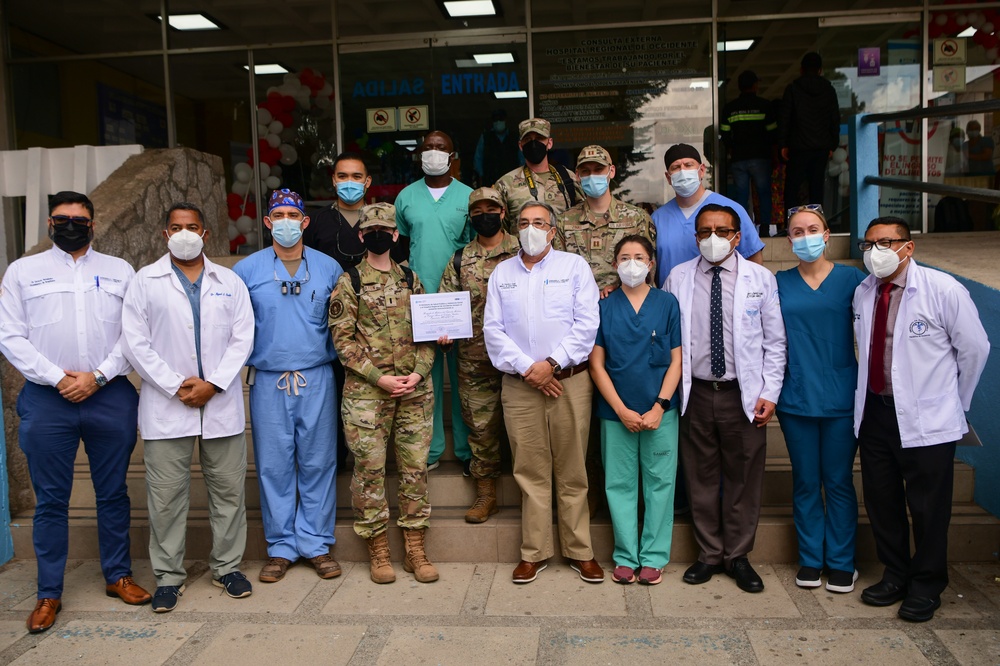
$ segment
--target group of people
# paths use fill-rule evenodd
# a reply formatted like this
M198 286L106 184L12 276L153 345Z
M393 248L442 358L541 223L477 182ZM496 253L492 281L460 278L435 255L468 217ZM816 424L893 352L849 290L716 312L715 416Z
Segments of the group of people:
M170 612L184 593L184 558L191 461L196 446L206 484L213 543L209 563L214 583L235 599L252 594L251 582L239 571L246 539L244 410L240 375L245 365L267 553L259 581L276 584L301 559L325 579L342 573L333 555L338 440L354 455L351 491L355 533L367 542L373 582L393 583L385 467L392 448L399 474L397 523L404 537L403 569L425 584L440 577L424 548L431 512L426 479L444 451L442 404L445 368L451 378L454 451L476 484L476 498L464 519L480 524L496 513L502 424L510 441L514 478L522 492L520 561L511 574L514 584L533 582L555 554L551 511L557 503L558 549L585 582L601 583L606 574L593 555L588 504L588 449L598 452L615 539L613 581L656 585L670 560L676 482L685 481L699 557L682 578L697 585L725 572L747 593L764 589L750 562L761 507L767 425L777 410L793 464L795 518L800 550L799 586L853 591L857 501L850 476L860 443L866 503L885 574L861 599L877 606L902 601L901 618L929 620L947 583L946 551L954 446L966 429L964 415L990 349L971 298L952 277L915 264L908 227L895 217L874 219L861 243L870 277L824 257L829 231L820 205L789 210L789 241L801 264L776 276L761 266L763 244L741 205L705 189L701 154L681 143L665 152L665 176L677 195L651 216L611 194L616 162L601 145L582 148L574 171L549 162L552 125L536 117L517 126L524 164L474 192L452 176L453 144L444 132L430 131L417 151L425 177L405 187L394 204L363 204L371 179L361 155L341 154L332 167L337 200L311 217L298 193L274 191L264 219L273 243L226 270L204 257L205 223L196 205L177 203L165 213L164 257L135 274L125 261L93 251L94 209L87 196L63 191L50 201L51 250L11 263L0 291L0 350L28 380L18 400L21 439L37 497L33 537L38 561L38 602L27 623L33 633L51 627L59 610L67 548L67 510L78 441L84 440L98 501L98 529L108 596ZM144 440L151 559L157 586L152 596L131 578L126 473L137 424ZM411 295L469 291L473 337L414 342ZM133 368L144 380L139 396L125 377ZM906 506L913 515L916 551L911 555ZM399 250L401 237L409 237L409 260Z

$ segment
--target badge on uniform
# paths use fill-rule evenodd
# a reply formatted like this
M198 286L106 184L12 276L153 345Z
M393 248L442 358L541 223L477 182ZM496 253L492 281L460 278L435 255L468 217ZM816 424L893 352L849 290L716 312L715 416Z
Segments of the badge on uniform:
M342 301L338 299L334 299L331 303L329 314L331 318L336 319L343 315L344 309L344 305Z
M391 294L387 294L386 297L386 301L387 307L395 307L396 305L396 300L395 296Z
M603 239L598 237L599 238L592 238L590 246L592 250L599 250L603 248Z

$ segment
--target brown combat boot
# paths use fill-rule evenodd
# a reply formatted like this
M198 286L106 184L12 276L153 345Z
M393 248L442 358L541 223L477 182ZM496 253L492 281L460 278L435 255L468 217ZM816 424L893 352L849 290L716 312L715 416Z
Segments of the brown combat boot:
M371 580L377 584L385 584L394 582L396 578L390 559L389 543L387 534L386 532L366 540L368 548L370 560L370 574Z
M488 520L489 516L498 513L498 509L496 499L496 492L495 479L490 478L486 479L476 479L477 497L474 503L470 508L465 515L465 521L469 523L482 523Z
M417 582L428 583L439 580L439 575L435 567L427 558L424 547L424 540L425 530L421 529L412 530L404 528L405 551L404 570L409 573L413 573Z

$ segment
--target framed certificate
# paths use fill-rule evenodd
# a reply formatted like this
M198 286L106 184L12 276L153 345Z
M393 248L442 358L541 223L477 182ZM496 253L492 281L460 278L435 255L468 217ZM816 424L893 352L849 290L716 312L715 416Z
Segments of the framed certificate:
M414 342L436 341L442 336L447 335L451 340L472 338L473 334L470 294L467 290L462 292L410 295L410 301L413 335Z

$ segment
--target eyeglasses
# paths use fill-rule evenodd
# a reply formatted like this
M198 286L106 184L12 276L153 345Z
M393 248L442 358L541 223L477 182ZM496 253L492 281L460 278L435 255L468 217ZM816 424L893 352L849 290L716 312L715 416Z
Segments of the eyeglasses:
M795 214L801 212L809 212L818 213L825 217L825 213L821 204L807 204L798 206L787 209L787 219L789 219Z
M553 226L549 223L539 220L535 220L530 222L526 221L519 221L517 226L519 230L526 229L529 225L537 229L543 230L548 227Z
M69 223L80 224L85 224L89 225L92 221L92 218L80 217L75 217L58 215L50 218L55 225L61 225Z
M887 238L874 241L862 240L857 242L857 247L863 252L870 250L875 246L879 247L881 249L886 250L891 249L893 243L905 243L910 242L911 239L896 238Z
M696 235L699 240L704 240L708 238L713 234L721 238L728 240L732 238L737 233L737 230L729 228L719 228L714 230L708 229L697 230Z

